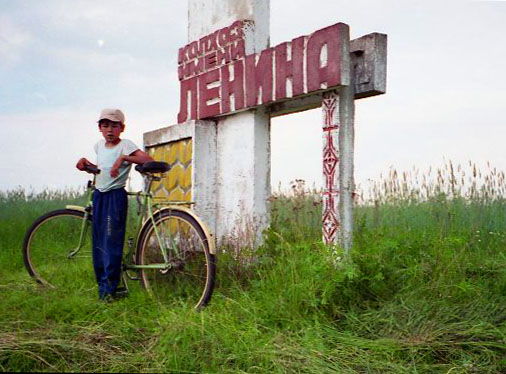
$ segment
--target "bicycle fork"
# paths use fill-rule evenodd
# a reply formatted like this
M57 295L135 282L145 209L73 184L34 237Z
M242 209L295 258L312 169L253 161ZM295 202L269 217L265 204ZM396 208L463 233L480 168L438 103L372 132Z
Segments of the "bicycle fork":
M89 221L91 207L86 207L84 217L81 226L79 241L77 247L68 254L66 258L71 259L79 252L83 245L84 239L86 236L87 231L89 224L88 219Z

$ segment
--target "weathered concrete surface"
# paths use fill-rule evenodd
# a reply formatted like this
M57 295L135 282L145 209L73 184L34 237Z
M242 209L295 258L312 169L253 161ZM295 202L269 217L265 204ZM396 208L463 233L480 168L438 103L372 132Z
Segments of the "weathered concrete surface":
M353 69L354 93L355 99L363 98L386 93L387 50L387 35L378 33L371 33L351 41L350 46L350 51L352 59Z
M184 124L179 124L161 128L156 130L144 133L143 138L145 148L146 147L150 147L165 143L166 143L192 137L194 133L194 128L187 123L182 123Z
M145 141L146 145L190 137L194 140L192 187L197 210L220 240L240 242L234 235L254 236L257 245L261 232L269 223L268 199L270 192L270 117L320 107L324 101L324 140L323 159L327 192L324 199L324 237L328 243L340 243L347 251L351 246L352 234L354 183L353 177L354 125L354 99L386 93L386 61L387 35L372 33L349 42L348 25L339 26L345 33L345 49L339 51L343 80L337 81L335 70L329 62L336 59L335 47L320 36L338 24L269 49L269 0L188 0L188 43L209 40L209 34L220 35L220 30L239 20L244 27L244 47L241 55L249 62L250 70L263 81L252 88L244 84L242 95L238 94L238 104L244 94L249 97L248 105L258 105L255 110L247 109L242 104L235 108L236 91L225 90L226 101L220 95L214 75L201 80L205 87L201 92L194 86L192 99L195 109L197 100L207 113L206 118L215 118L215 121L191 121L146 134ZM189 118L205 118L196 116L188 117L191 106L187 91L179 122ZM315 79L300 79L301 65ZM225 76L229 83L236 80L234 67ZM273 67L272 82L263 74ZM216 111L219 101L228 109L224 112ZM180 56L190 58L189 49L184 48ZM229 108L245 111L229 114ZM275 99L282 100L275 103L270 95L271 88ZM205 72L218 76L216 71ZM189 78L194 74L188 69ZM303 46L313 52L308 53ZM185 70L181 70L185 78Z
M265 109L261 108L221 118L216 121L216 132L217 136L216 149L215 189L216 215L207 219L211 226L216 228L216 238L226 241L230 236L247 230L254 231L254 236L260 239L262 230L268 226L268 199L270 192L270 117L265 113ZM219 29L228 26L237 20L251 20L255 22L245 32L245 42L246 54L256 53L269 47L270 0L189 0L189 8L188 43ZM206 183L212 183L212 179Z
M198 40L202 37L218 29L228 26L237 20L250 20L254 22L255 29L250 31L249 44L249 49L247 43L246 50L247 54L260 51L269 46L270 0L188 0L188 42Z
M213 234L216 233L217 189L216 181L217 173L217 156L216 147L217 143L216 130L216 124L212 121L189 121L185 123L173 125L149 132L144 134L144 147L151 147L188 138L193 139L192 158L192 200L196 202L194 208L198 215L207 223Z
M269 223L268 198L270 191L270 123L269 116L261 110L257 110L252 113L248 112L238 113L218 122L217 133L217 202L217 235L222 238L239 233L246 233L251 236L253 230L257 237ZM234 241L241 238L228 238Z
M354 85L343 86L339 91L339 110L340 124L339 138L340 160L339 168L340 180L340 201L339 206L341 221L340 242L346 253L351 249L353 233L353 223L354 203L353 196L355 187L354 182L354 114L355 110L354 97Z

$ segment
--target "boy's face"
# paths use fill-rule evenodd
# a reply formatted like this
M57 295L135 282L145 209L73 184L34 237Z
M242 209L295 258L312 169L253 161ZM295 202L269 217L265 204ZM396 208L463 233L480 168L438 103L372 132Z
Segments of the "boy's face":
M120 139L120 135L124 130L124 124L118 122L114 122L106 119L99 121L99 130L102 134L107 143L111 143L116 144Z

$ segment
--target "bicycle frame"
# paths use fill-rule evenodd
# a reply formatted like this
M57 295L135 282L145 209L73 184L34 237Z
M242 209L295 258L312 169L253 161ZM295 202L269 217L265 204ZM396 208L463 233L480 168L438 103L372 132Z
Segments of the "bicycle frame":
M210 253L215 254L215 247L212 235L206 225L199 217L194 214L192 210L185 206L194 205L194 202L182 201L172 201L167 198L154 197L150 191L153 181L158 181L162 178L148 174L146 186L144 191L132 192L126 192L129 197L136 196L139 208L135 224L135 240L132 244L129 239L129 249L124 255L124 269L129 270L152 269L168 270L171 266L168 255L168 248L162 238L155 222L155 215L167 209L171 209L184 211L192 216L201 226L208 241ZM153 229L158 242L160 246L164 263L145 265L138 265L133 262L134 249L138 247L141 234L143 229L150 221L153 225ZM92 214L92 195L94 190L95 180L95 176L93 181L89 181L87 187L88 190L87 203L85 207L72 205L65 206L68 209L78 210L84 212L84 218L80 234L79 242L77 248L68 254L69 259L74 257L80 250L83 245L89 219Z

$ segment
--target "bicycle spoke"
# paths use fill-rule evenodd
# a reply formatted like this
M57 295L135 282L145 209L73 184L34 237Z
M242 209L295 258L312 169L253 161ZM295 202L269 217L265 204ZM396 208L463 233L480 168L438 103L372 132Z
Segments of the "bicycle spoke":
M169 269L165 270L155 269L142 269L141 278L145 287L157 298L167 300L176 298L188 301L198 306L205 304L211 295L214 278L214 260L208 251L202 229L194 222L180 212L172 212L157 220L156 227L161 240L167 252ZM152 227L146 234L140 252L139 264L143 265L164 263L160 243L157 238Z
M37 220L27 234L23 250L26 266L31 276L41 283L57 288L64 287L70 287L74 284L80 284L84 281L92 282L91 237L89 228L80 242L83 219L83 213L75 211L61 210L46 214ZM73 256L69 257L73 252Z

